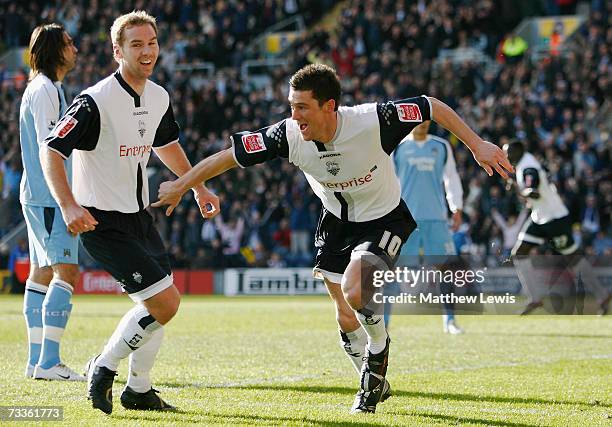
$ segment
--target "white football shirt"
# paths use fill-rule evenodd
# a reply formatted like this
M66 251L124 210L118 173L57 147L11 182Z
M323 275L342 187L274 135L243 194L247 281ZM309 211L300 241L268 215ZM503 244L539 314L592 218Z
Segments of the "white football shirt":
M520 192L528 187L536 189L541 196L537 199L528 199L531 206L531 218L535 224L544 224L556 219L567 216L570 213L557 192L555 185L549 182L546 174L539 162L531 153L525 153L517 165L516 171L517 184Z
M167 91L159 85L147 80L142 96L138 95L123 79L118 71L82 92L74 101L46 141L48 147L66 158L74 149L73 162L73 191L76 200L80 205L108 211L131 213L143 210L149 203L148 180L146 168L152 148L158 148L178 141L179 128L175 120Z
M400 142L416 126L425 120L431 120L431 104L426 96L397 101L364 104L351 107L340 107L337 112L338 122L336 133L332 141L324 144L316 141L305 141L295 120L286 119L274 125L255 132L242 132L232 135L232 140L235 159L242 168L267 161L277 157L285 157L303 171L313 191L321 200L325 208L342 221L363 222L382 217L398 206L400 199L400 186L390 155Z

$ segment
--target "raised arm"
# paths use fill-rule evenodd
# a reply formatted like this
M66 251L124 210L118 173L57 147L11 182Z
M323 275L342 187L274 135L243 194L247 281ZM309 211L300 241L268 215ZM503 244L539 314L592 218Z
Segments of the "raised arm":
M166 215L170 215L180 201L184 193L191 188L199 185L203 185L206 181L217 176L230 169L239 165L234 158L233 151L231 147L211 156L201 161L191 169L175 181L168 181L161 184L158 195L159 200L150 206L159 207L167 205ZM209 211L207 218L212 218L219 212L217 200L216 210Z
M493 176L493 168L504 178L508 178L508 172L513 172L514 170L503 151L494 144L483 140L458 116L456 112L443 102L433 97L428 97L431 103L432 111L432 119L451 132L469 148L478 164L483 167L489 176Z

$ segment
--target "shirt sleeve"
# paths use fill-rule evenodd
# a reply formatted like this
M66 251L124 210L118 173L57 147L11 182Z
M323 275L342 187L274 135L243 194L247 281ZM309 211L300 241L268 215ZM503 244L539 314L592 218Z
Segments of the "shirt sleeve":
M68 158L74 149L78 150L89 151L95 149L100 135L100 115L99 110L95 102L91 96L82 94L77 97L46 139L45 142L49 148L57 152L65 158Z
M444 142L447 152L446 161L443 172L443 180L446 194L446 198L450 209L454 214L458 210L463 210L463 190L460 177L457 170L452 148L448 142Z
M179 134L180 128L174 117L173 110L170 102L168 108L166 112L162 118L156 132L153 144L153 147L157 148L162 147L179 139Z
M60 106L59 95L55 87L51 88L47 86L43 86L33 94L30 105L34 121L37 143L41 145L57 123L60 117Z
M380 137L383 148L386 153L390 154L405 137L418 125L424 121L431 120L431 105L429 99L424 95L422 96L377 104L377 111L380 128Z
M289 148L287 136L286 119L273 125L261 129L254 132L239 132L232 135L231 138L235 160L243 168L268 161L280 157L287 158L289 154Z

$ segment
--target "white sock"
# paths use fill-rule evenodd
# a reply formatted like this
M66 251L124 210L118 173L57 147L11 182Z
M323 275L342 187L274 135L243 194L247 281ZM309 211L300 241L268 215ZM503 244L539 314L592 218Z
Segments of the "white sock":
M383 315L371 313L368 309L363 309L356 312L357 318L359 322L363 327L368 337L368 350L373 354L377 354L383 351L386 346L386 340L388 336L384 322ZM362 313L363 310L365 314Z
M112 336L110 338L96 363L99 366L104 366L112 371L116 371L121 360L148 342L155 330L159 329L162 325L153 318L144 306L139 304L134 307L124 315Z
M367 342L367 335L363 327L359 327L357 330L345 333L340 330L341 339L340 343L359 375L361 374L361 370L365 354Z
M525 293L530 297L530 302L539 302L543 297L542 292L534 282L535 271L533 267L532 262L528 257L521 256L519 257L515 257L513 260L517 275Z
M161 327L153 332L151 337L148 342L129 355L129 372L127 384L133 391L140 393L145 393L152 388L150 377L150 373L161 345L165 330Z

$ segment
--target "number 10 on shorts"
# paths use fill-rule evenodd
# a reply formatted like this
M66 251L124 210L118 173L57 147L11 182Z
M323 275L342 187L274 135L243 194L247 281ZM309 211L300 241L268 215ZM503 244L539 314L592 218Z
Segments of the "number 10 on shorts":
M397 235L393 236L390 231L384 231L383 235L380 241L378 246L389 254L393 258L397 253L401 246L402 242L401 238Z

